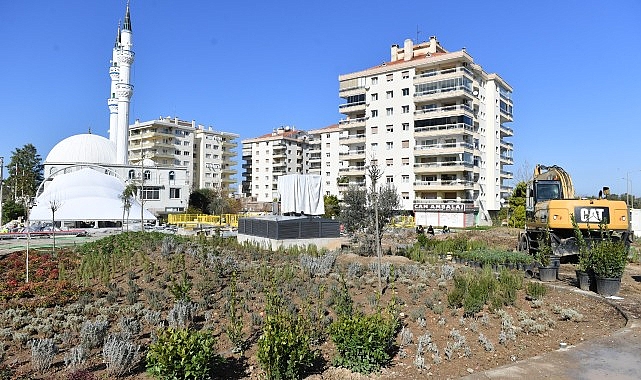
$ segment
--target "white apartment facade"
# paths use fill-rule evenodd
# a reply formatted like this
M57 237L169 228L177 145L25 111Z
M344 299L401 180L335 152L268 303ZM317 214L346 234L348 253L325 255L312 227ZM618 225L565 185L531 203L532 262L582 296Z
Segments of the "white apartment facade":
M506 182L513 178L507 167L512 165L513 145L504 139L513 135L512 129L504 124L512 121L512 88L496 74L487 74L465 50L447 52L434 37L428 41L417 45L406 39L403 48L392 45L390 62L365 70L339 76L339 96L347 101L338 108L345 117L339 124L342 132L339 142L347 148L341 159L340 175L348 183L369 185L366 166L375 164L384 170L380 182L393 184L398 190L403 210L414 211L416 224L461 227L490 224L492 216L501 208L500 200L509 195L512 189Z
M308 151L307 146L307 133L302 130L297 130L292 127L279 127L269 134L253 138L242 140L243 176L245 177L242 183L242 193L247 197L252 197L258 202L271 202L278 197L278 176L292 174L305 174L309 164L303 153Z
M322 176L323 190L323 195L339 195L339 189L347 186L347 182L341 181L340 172L341 158L346 152L345 146L340 145L340 136L342 132L338 125L332 125L328 127L307 131L308 137L308 147L305 156L309 164L305 174L316 174Z
M157 119L143 122L137 121L129 127L129 162L140 164L141 159L150 160L158 166L171 166L185 170L189 191L202 188L213 188L220 189L229 194L236 193L235 166L237 162L233 159L236 154L235 149L239 135L233 133L217 131L192 121L185 121L178 118L162 117ZM186 200L190 197L187 193Z

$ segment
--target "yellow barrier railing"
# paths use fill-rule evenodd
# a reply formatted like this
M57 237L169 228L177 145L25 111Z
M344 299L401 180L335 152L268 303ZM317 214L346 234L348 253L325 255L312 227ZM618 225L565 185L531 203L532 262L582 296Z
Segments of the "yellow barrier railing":
M225 226L238 227L238 218L242 215L236 214L210 215L207 214L168 214L168 224L176 225L180 227L195 227L199 225L220 226Z
M414 228L415 224L414 218L410 215L404 215L400 216L394 216L390 222L391 227L401 228Z

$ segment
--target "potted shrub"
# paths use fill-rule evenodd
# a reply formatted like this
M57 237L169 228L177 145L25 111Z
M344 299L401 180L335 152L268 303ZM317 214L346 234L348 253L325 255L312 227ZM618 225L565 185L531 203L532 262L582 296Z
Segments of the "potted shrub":
M588 247L584 237L576 222L573 214L571 214L571 219L574 230L575 237L578 250L578 262L575 271L579 288L583 290L595 290L596 283L594 277L594 273L592 265L592 256L591 251ZM589 232L589 225L588 230Z
M538 263L539 279L546 282L553 281L557 279L558 270L557 266L552 265L551 261L552 249L550 244L550 240L549 235L546 230L543 239L539 240L538 249L536 253L535 258Z
M621 284L621 280L627 263L627 246L625 241L615 241L608 236L602 240L593 242L590 248L590 262L595 275L597 293L606 296L614 295L618 293Z

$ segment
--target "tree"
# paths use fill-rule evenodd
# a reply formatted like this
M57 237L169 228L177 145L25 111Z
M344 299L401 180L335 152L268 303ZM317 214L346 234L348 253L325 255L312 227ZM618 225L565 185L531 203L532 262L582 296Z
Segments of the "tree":
M509 212L509 216L508 225L513 227L522 228L525 226L525 207L527 192L527 183L522 181L515 186L511 196L508 199L508 206L507 211Z
M134 196L137 194L138 189L135 184L130 184L125 187L120 195L120 199L123 203L123 226L125 222L125 215L126 217L127 229L128 231L129 218L129 214L133 201Z
M43 179L43 167L42 160L35 147L31 144L27 144L13 151L10 161L7 165L9 175L5 182L6 195L16 201L22 197L35 197L38 188Z
M343 207L341 207L341 211L339 219L344 225L347 232L353 233L364 229L367 223L367 190L363 188L355 186L349 186L343 194Z
M324 217L331 218L340 215L340 207L338 197L334 195L325 195L323 201L324 199L324 204L325 212Z
M53 247L52 251L55 256L56 240L56 233L55 216L55 212L60 208L62 204L60 200L50 200L49 205L52 212L52 225L53 243Z
M2 218L3 221L9 221L16 220L22 216L26 216L26 210L24 206L21 202L17 202L12 199L9 199L4 203L2 213L3 213Z

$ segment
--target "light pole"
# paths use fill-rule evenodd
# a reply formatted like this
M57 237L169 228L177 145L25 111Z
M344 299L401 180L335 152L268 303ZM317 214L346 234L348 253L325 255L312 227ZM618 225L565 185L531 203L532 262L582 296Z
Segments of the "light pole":
M2 227L3 203L3 173L4 161L4 157L0 157L0 227Z
M626 173L626 184L627 188L626 192L626 203L628 207L630 210L634 207L633 202L634 201L633 196L631 199L631 182L629 177L631 173L640 172L641 172L641 170L634 170ZM632 202L630 201L632 198Z

